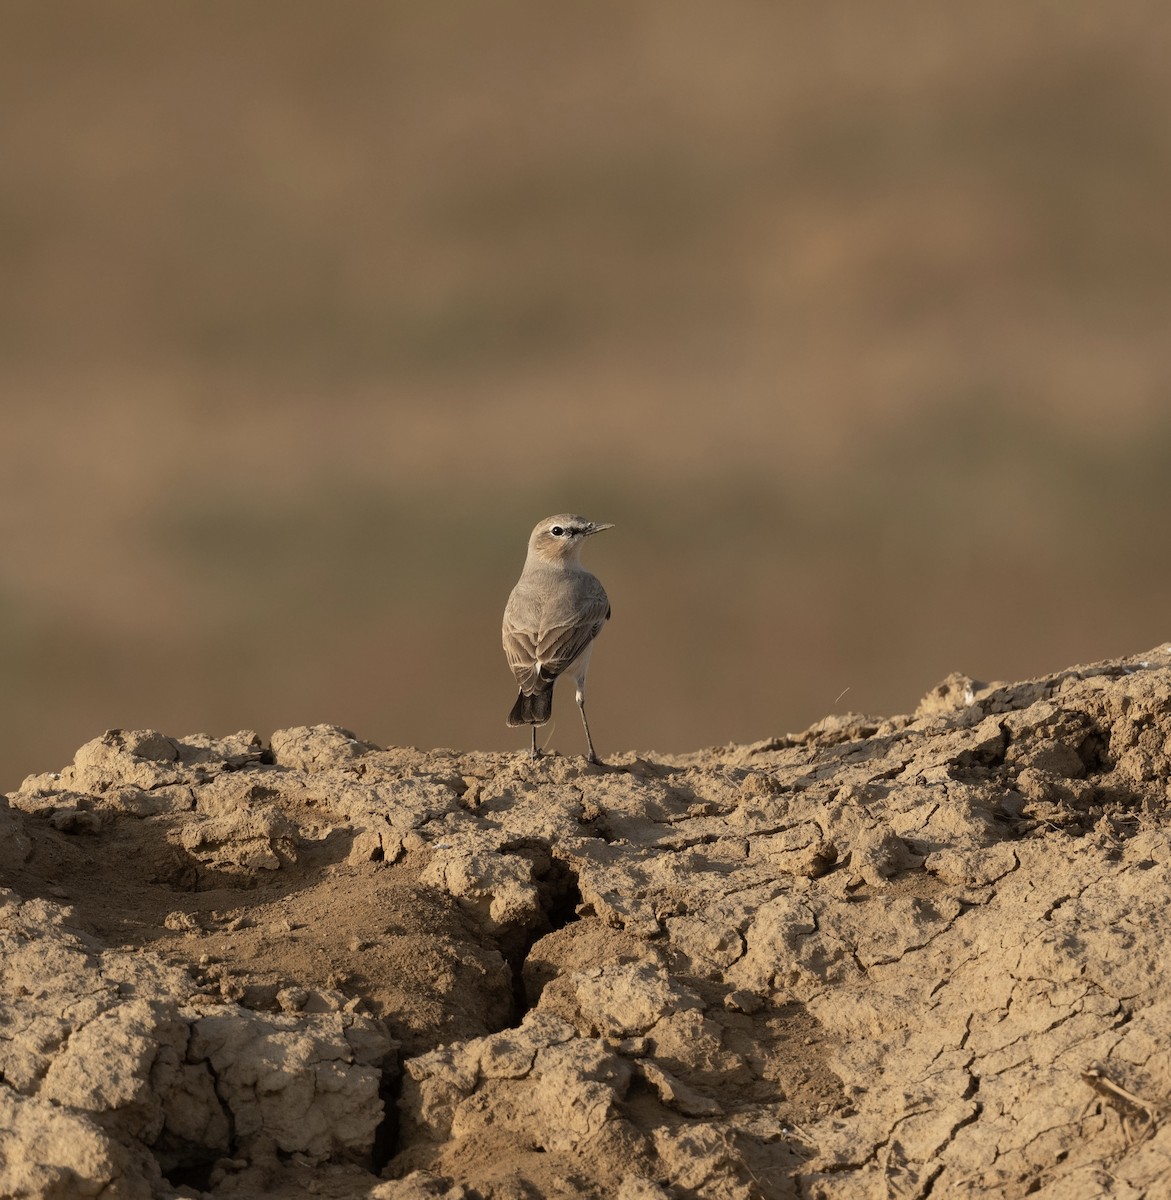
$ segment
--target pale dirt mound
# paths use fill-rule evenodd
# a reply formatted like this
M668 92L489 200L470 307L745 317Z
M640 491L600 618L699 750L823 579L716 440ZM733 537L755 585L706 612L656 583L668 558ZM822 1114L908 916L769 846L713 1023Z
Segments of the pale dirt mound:
M624 754L600 769L575 759L377 749L332 726L215 739L115 731L83 747L65 771L32 777L0 809L0 1196L21 1197L328 1197L357 1199L595 1197L1151 1197L1171 1194L1171 957L1171 646L1145 655L1014 685L986 686L956 675L931 692L912 718L831 717L803 735L672 759Z

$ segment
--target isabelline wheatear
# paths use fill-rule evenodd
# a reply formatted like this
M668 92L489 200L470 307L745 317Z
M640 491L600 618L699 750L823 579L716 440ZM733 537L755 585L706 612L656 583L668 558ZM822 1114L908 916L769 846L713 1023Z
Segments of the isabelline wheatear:
M589 762L598 763L585 713L585 680L593 642L611 613L607 596L599 580L580 563L580 554L585 538L614 526L567 513L539 521L530 536L524 569L507 602L503 620L503 647L521 691L507 719L508 726L532 726L532 757L538 757L536 728L550 719L554 683L563 674L576 681L576 697L585 729Z

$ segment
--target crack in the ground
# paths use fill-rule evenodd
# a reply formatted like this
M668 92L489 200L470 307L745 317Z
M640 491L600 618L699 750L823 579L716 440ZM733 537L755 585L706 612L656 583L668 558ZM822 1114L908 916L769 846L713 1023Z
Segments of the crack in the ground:
M892 957L879 958L872 961L869 969L880 966L888 966L902 961L910 955L925 949L940 937L950 931L958 921L976 906L963 906L951 917L946 919L944 924L932 933L922 942L905 945L901 951Z
M959 1049L966 1049L971 1032L972 1025L975 1015L974 1013L969 1013L965 1021L964 1032L958 1044ZM969 1060L969 1067L973 1060Z
M1051 921L1054 914L1069 901L1075 898L1072 894L1063 894L1053 901L1041 916L1040 919L1044 921Z
M578 909L582 902L578 872L565 860L557 857L548 846L544 846L551 860L551 866L537 882L541 905L542 919L529 927L506 956L512 975L513 1001L510 1027L518 1026L540 997L527 995L524 977L524 968L533 947L540 939L579 920Z
M978 1121L983 1113L985 1107L977 1100L973 1106L973 1111L955 1123L944 1139L932 1152L927 1161L939 1158L955 1140L960 1131ZM946 1168L946 1164L938 1164L937 1168L927 1181L920 1193L921 1200L927 1200L931 1195L938 1180Z
M212 1147L190 1145L186 1155L168 1170L163 1170L162 1174L172 1186L186 1185L201 1189L210 1185L210 1175L223 1151ZM184 1062L190 1065L204 1067L211 1079L212 1088L227 1126L227 1144L229 1156L239 1152L239 1137L236 1120L236 1115L226 1097L220 1074L210 1057L199 1059L190 1058L191 1026L188 1026L188 1046L184 1053ZM158 1157L159 1147L152 1147L152 1152Z
M392 1052L393 1061L384 1066L379 1088L379 1098L383 1105L383 1117L376 1128L373 1141L371 1171L379 1175L393 1157L399 1152L401 1131L398 1103L403 1090L405 1057L399 1049Z

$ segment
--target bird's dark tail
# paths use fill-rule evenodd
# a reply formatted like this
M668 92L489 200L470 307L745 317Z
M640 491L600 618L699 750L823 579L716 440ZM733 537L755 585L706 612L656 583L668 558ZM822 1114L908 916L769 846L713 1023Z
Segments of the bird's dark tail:
M543 725L550 719L553 690L551 686L544 690L527 696L522 690L518 696L507 719L508 726L512 727L526 725Z

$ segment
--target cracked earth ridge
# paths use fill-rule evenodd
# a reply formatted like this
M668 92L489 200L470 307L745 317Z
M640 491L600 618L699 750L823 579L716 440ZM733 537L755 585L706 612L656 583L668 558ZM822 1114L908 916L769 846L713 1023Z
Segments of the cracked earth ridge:
M330 725L216 739L115 731L85 746L65 771L29 778L0 813L4 956L0 993L0 1194L18 1196L301 1195L305 1192L386 1200L420 1196L819 1197L1028 1195L1075 1197L1171 1195L1171 1140L1162 1127L1171 1084L1167 902L1171 892L1171 646L1010 686L950 676L908 717L833 716L800 735L673 758L625 754L600 770L573 759L380 749Z

